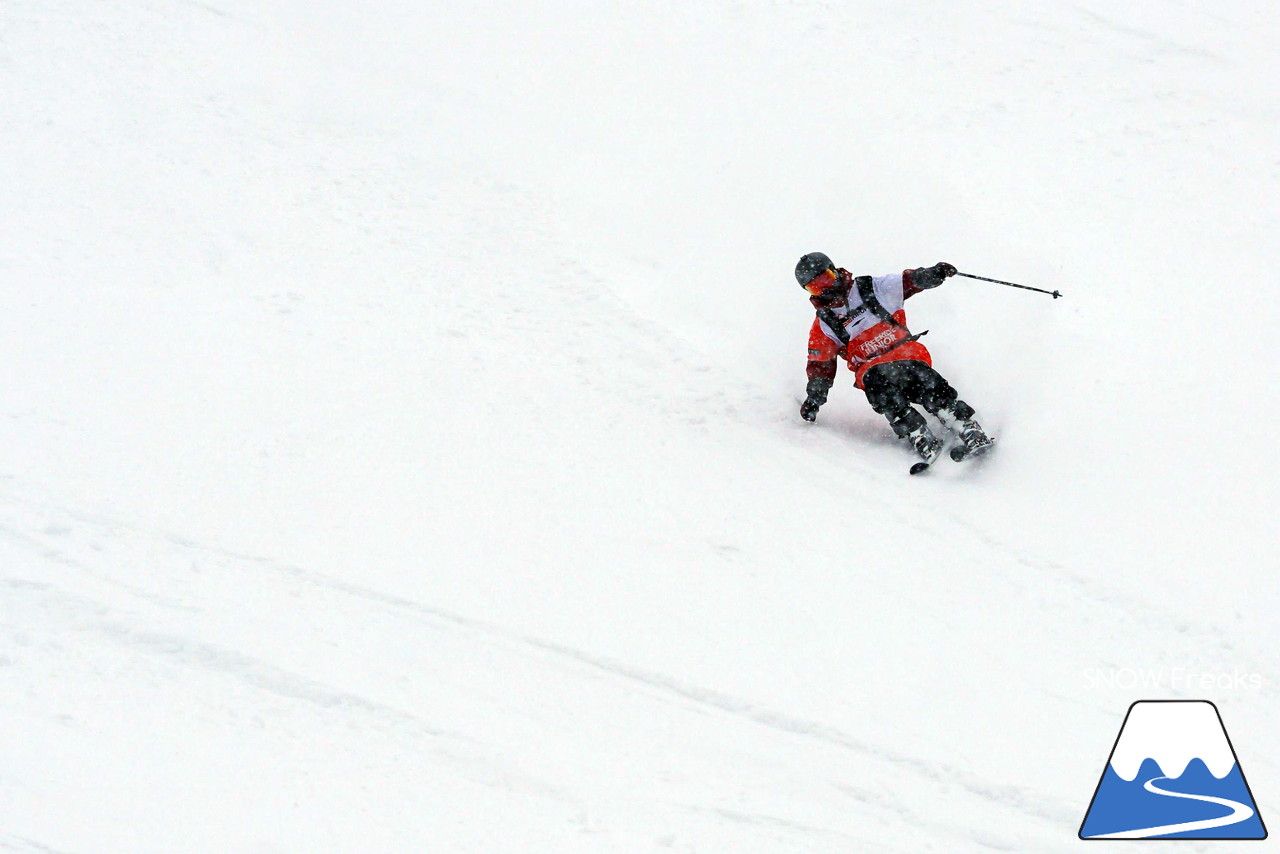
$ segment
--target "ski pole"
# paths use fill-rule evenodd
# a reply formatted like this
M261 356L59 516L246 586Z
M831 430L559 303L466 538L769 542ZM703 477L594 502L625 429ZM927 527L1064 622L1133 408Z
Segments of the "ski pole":
M1000 280L970 274L956 271L956 275L978 280L985 281L1016 288L1025 289L1037 292L1051 295L1054 299L1060 298L1062 296L1058 290L1051 291Z

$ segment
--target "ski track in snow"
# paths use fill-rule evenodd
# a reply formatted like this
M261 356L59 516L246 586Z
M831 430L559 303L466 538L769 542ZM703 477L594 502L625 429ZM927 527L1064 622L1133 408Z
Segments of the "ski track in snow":
M859 757L855 764L886 764L932 784L956 785L972 796L1040 821L1060 820L1070 813L1068 804L1044 804L1039 793L997 783L922 757L869 744L827 724L800 718L719 692L537 638L529 637L412 601L274 562L158 539L149 549L175 554L159 558L159 565L182 566L213 559L221 573L234 573L242 579L231 586L249 596L264 585L263 570L293 589L291 605L302 613L329 610L322 602L337 595L344 604L339 609L352 625L387 625L389 618L403 625L393 633L403 639L448 633L461 635L465 647L500 650L502 657L539 669L548 665L590 681L592 672L619 681L634 702L681 706L693 713L723 715L779 735L815 741L826 749ZM408 744L430 743L429 754L459 766L459 774L541 796L554 789L548 782L522 776L490 755L477 735L439 729L421 715L350 692L231 649L204 643L191 636L146 628L151 619L146 613L126 613L93 599L69 594L54 585L11 577L2 581L13 601L25 601L44 615L41 621L99 647L105 643L120 647L132 657L152 658L215 678L228 678L293 704L302 703L325 715L336 715L364 729L384 730ZM183 615L204 610L177 596L159 596L100 577L86 565L53 547L4 527L2 538L93 579L106 590L122 594L136 606ZM44 526L54 540L71 538L109 543L111 536L147 537L118 523L87 522L81 517L58 513L59 522ZM807 827L785 819L718 808L690 807L691 812L755 826L792 829L807 834L857 840L834 828ZM898 798L870 795L851 784L836 784L855 798L925 828L964 835L963 829L922 816Z
M1045 800L1041 791L1013 786L922 756L866 742L828 724L799 717L711 689L393 595L297 567L137 531L122 524L46 507L35 512L47 520L39 537L4 526L0 538L86 577L103 590L132 604L126 612L93 599L67 593L53 584L11 577L2 582L12 596L39 606L47 625L60 625L96 645L113 644L133 656L158 659L217 678L229 678L289 702L310 705L322 714L339 716L362 728L378 730L457 767L460 775L545 798L558 788L548 781L525 775L496 759L478 734L438 727L429 717L337 687L230 648L208 644L187 634L149 628L157 611L167 616L199 614L206 606L172 590L160 593L121 582L58 549L57 542L72 540L109 544L121 535L150 543L143 548L160 567L215 563L231 589L252 597L254 589L290 588L290 606L299 613L322 615L335 609L324 602L336 596L345 625L379 625L401 639L449 634L466 649L495 651L518 667L540 669L550 666L575 681L591 680L594 672L618 681L632 702L670 704L698 713L720 714L779 735L814 741L831 751L854 754L857 766L886 765L927 784L953 786L973 797L1046 824L1071 819L1073 804ZM920 815L908 802L845 783L833 784L870 808L885 811L918 827L949 835L965 833L961 828ZM839 829L806 826L786 819L718 808L689 807L696 813L763 827L782 827L834 838L846 838ZM33 512L25 502L10 505L6 517Z

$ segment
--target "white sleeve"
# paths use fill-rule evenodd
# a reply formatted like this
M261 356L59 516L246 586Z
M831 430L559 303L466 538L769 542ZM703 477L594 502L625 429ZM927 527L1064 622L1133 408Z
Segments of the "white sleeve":
M891 314L903 309L905 300L904 283L904 274L899 272L873 277L873 290L880 302Z

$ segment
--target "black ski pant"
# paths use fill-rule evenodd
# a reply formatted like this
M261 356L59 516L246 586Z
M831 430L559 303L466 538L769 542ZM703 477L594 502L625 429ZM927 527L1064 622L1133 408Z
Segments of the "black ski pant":
M863 385L866 396L873 409L887 418L896 435L902 437L925 425L924 417L910 404L918 404L933 415L944 409L961 421L975 415L971 406L959 400L955 389L932 367L920 360L899 360L876 365L868 369L863 376Z

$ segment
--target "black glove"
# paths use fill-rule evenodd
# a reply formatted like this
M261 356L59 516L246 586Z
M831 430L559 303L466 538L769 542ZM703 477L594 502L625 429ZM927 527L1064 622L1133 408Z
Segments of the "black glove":
M913 281L916 286L922 289L930 289L939 286L946 278L956 275L957 269L952 265L946 262L939 262L931 267L925 268L919 268L913 271Z
M833 379L822 377L809 378L806 390L807 396L800 409L801 417L808 422L814 422L819 409L827 400L828 393L833 384Z

